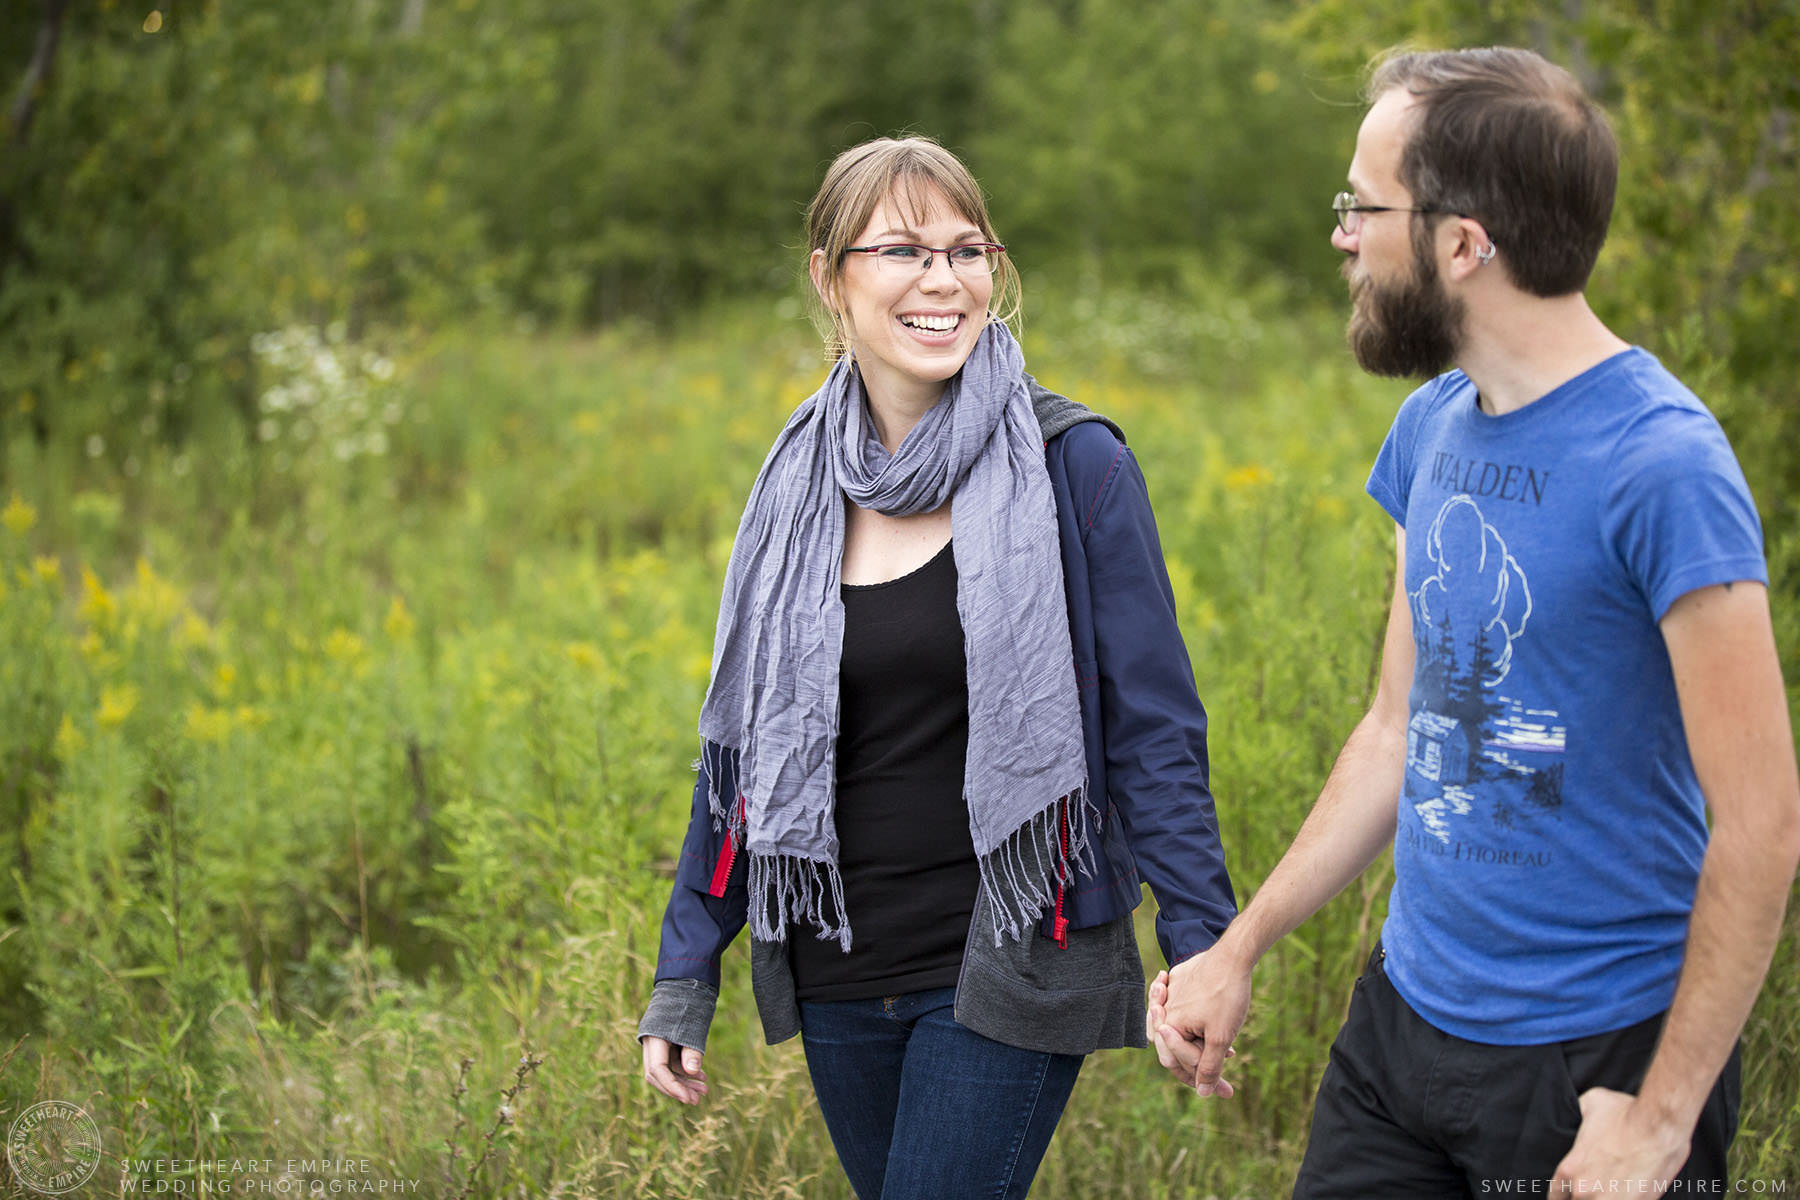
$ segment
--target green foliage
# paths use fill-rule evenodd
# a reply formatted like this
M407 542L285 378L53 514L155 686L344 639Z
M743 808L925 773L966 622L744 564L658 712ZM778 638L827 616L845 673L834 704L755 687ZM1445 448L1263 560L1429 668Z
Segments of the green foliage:
M716 1094L698 1114L651 1102L631 1048L682 820L723 554L772 433L823 372L799 313L800 211L835 151L877 133L927 131L967 155L1029 280L1025 346L1038 375L1122 422L1149 478L1197 678L1212 719L1215 780L1230 869L1247 898L1286 846L1373 685L1392 534L1360 486L1401 388L1359 375L1341 349L1325 204L1349 161L1362 65L1387 44L1528 43L1576 69L1609 107L1625 153L1618 214L1591 296L1604 319L1663 357L1726 419L1764 512L1787 677L1800 682L1800 423L1791 388L1797 279L1796 11L1792 3L1607 0L1550 10L1518 0L1267 1L1230 8L1087 0L1032 5L725 0L341 0L131 9L107 0L69 7L54 68L0 157L0 914L0 1121L36 1098L76 1098L101 1120L110 1172L126 1157L359 1158L429 1194L829 1196L842 1188L795 1046L762 1047L737 946L708 1063ZM1148 1055L1102 1054L1087 1068L1036 1190L1045 1196L1281 1194L1291 1180L1318 1071L1386 899L1380 865L1272 953L1240 1048L1238 1101L1204 1104L1170 1086ZM1747 1177L1800 1176L1795 917L1748 1029L1741 1163ZM0 31L6 95L32 54L36 17L21 3Z
M0 226L0 434L70 437L129 473L146 438L179 441L236 419L247 437L268 384L251 340L273 331L343 322L353 342L373 328L431 327L475 314L583 324L674 312L708 295L792 291L798 279L799 213L832 153L867 136L918 129L964 151L993 196L996 219L1029 274L1078 272L1088 285L1179 287L1190 272L1237 285L1277 277L1304 295L1334 288L1322 203L1340 179L1357 118L1360 71L1371 55L1390 44L1531 44L1575 69L1610 108L1625 148L1618 221L1593 292L1603 315L1691 378L1722 370L1726 419L1758 447L1792 444L1791 329L1796 312L1796 111L1800 16L1791 4L1607 0L1554 15L1524 1L1363 4L1270 0L1225 9L1106 0L1018 6L679 0L627 5L533 0L502 6L467 0L281 0L249 7L180 7L156 27L119 5L76 6L26 135L0 161L0 198L17 220ZM22 69L34 29L16 20L0 47ZM1778 525L1791 524L1787 489L1771 502Z
M1300 288L1330 287L1329 194L1360 114L1354 106L1321 104L1284 43L1275 18L1291 7L1283 4L1229 6L1126 4L1081 0L1071 4L1014 6L1000 29L984 84L990 110L973 134L972 165L995 198L996 219L1022 261L1036 268L1072 260L1093 282L1171 284L1193 260L1205 261L1210 280L1257 280L1278 272Z
M139 1157L371 1156L390 1174L459 1188L472 1162L490 1182L681 1195L832 1194L837 1176L794 1049L757 1046L740 946L709 1061L724 1101L697 1119L645 1101L628 1032L649 988L655 931L682 822L719 573L743 494L775 429L823 371L804 322L736 309L710 311L674 344L621 330L589 341L492 334L400 348L364 391L331 337L258 351L295 399L244 452L254 467L216 471L203 448L148 449L139 482L154 500L127 514L111 491L59 492L69 448L10 445L9 476L22 490L0 517L0 656L14 847L5 1024L25 1055L0 1081L8 1111L39 1095L81 1095L108 1132L108 1155ZM1030 349L1044 376L1141 431L1141 457L1160 503L1172 572L1217 730L1219 789L1237 878L1251 885L1272 864L1366 689L1371 629L1382 613L1381 525L1354 503L1358 464L1392 397L1338 360L1329 326L1257 319L1233 297L1211 312L1135 299L1084 309L1050 287L1047 307L1078 314L1034 323ZM1208 1113L1225 1157L1185 1159L1172 1176L1259 1192L1287 1163L1367 908L1334 907L1303 937L1345 941L1344 951L1279 957L1271 971L1303 973L1317 1002L1270 1005L1243 1049L1255 1103ZM1058 1151L1045 1193L1092 1194L1107 1170L1169 1167L1182 1150L1182 1099L1130 1056L1107 1056L1076 1108L1129 1158ZM1145 327L1210 362L1210 383L1135 371L1133 340ZM525 1042L544 1060L510 1123L495 1124L497 1097ZM1293 435L1318 388L1347 401ZM357 399L375 417L383 442L342 426ZM1122 1085L1153 1099L1121 1117L1106 1100ZM457 1061L468 1057L468 1093L452 1104ZM1270 376L1256 365L1266 354L1298 365Z
M627 5L528 0L503 6L463 0L279 2L180 10L152 32L140 12L108 4L72 16L30 129L0 168L0 196L21 218L0 244L0 432L74 438L127 471L141 468L140 444L238 420L247 435L268 385L252 340L275 331L343 322L350 336L490 314L586 325L644 313L662 317L707 296L790 290L799 277L800 212L833 153L871 135L920 130L964 150L996 198L997 218L1026 264L1077 261L1118 281L1169 280L1181 261L1222 255L1254 276L1276 267L1305 282L1323 273L1317 177L1334 163L1351 111L1320 122L1304 81L1283 70L1259 9L1228 20L1183 7L1076 5L1062 16L1031 6L672 0ZM1284 170L1271 177L1261 151L1271 139L1285 144Z
M16 835L4 1021L20 1052L0 1076L0 1118L37 1098L79 1096L104 1127L110 1171L121 1157L368 1157L372 1173L455 1195L473 1162L490 1193L827 1196L842 1190L796 1047L760 1045L743 945L733 948L708 1063L716 1094L698 1114L653 1102L640 1080L630 1034L650 986L658 921L682 824L719 575L744 491L784 414L823 372L804 322L742 307L709 311L673 340L620 331L591 339L488 333L398 348L385 394L403 410L379 453L315 453L288 426L248 450L256 470L175 473L173 450L145 452L153 502L135 519L99 489L68 495L55 450L9 447L17 496L0 513L0 756ZM1230 869L1247 898L1286 846L1371 690L1389 583L1390 528L1360 487L1398 389L1360 374L1337 345L1337 314L1271 315L1285 299L1204 288L1174 302L1051 281L1040 289L1026 349L1040 377L1121 421L1149 480L1196 675L1211 714L1214 779ZM1100 1054L1087 1067L1037 1190L1047 1196L1107 1195L1125 1177L1162 1196L1280 1194L1290 1183L1326 1050L1382 914L1389 876L1379 865L1270 955L1234 1066L1241 1097L1207 1105L1171 1086L1149 1054ZM1792 1034L1791 938L1748 1035L1745 1169L1783 1171L1800 1084L1774 1048ZM1153 370L1138 365L1146 330L1169 357ZM544 1061L511 1101L521 1053ZM272 487L291 504L253 516Z

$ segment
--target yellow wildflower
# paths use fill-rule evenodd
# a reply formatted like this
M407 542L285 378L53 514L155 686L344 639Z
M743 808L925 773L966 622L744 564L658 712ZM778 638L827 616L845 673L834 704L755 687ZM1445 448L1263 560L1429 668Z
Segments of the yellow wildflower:
M103 728L115 728L123 723L135 709L139 698L139 689L132 684L107 685L102 688L99 705L96 714L96 723Z
M1273 479L1268 469L1258 464L1250 464L1232 470L1226 474L1224 482L1226 489L1231 492L1241 492L1259 488L1267 484Z
M340 626L331 632L324 641L324 649L327 656L342 667L351 679L361 680L367 676L372 666L366 644L361 637Z
M4 510L0 510L0 522L15 535L23 537L34 525L37 515L35 508L26 502L15 492Z
M584 435L596 435L604 431L604 420L600 413L592 411L583 411L575 415L572 424L575 432Z
M328 656L336 661L349 663L359 659L363 656L365 648L363 640L358 636L345 628L340 627L333 630L325 641L325 649Z
M571 641L565 645L565 653L568 659L577 666L586 670L599 671L604 667L604 660L597 646L585 641Z
M402 596L396 595L391 600L390 607L384 622L384 631L391 640L399 642L409 640L415 631L416 623Z
M92 626L110 626L117 612L117 604L113 597L90 567L83 563L81 570L83 585L83 597L78 614Z
M262 707L249 705L239 705L233 713L233 720L240 727L251 729L260 728L268 723L270 716L268 710Z
M182 609L182 594L174 585L156 574L147 559L141 557L137 560L135 584L129 598L129 607L143 618L152 628L165 629Z
M213 684L213 693L222 699L231 693L237 677L236 667L229 663L219 664L216 669Z
M790 377L782 386L777 394L779 407L782 412L790 411L811 395L814 388L809 379L804 381L796 377Z
M190 610L185 612L175 634L175 640L178 648L185 650L197 649L210 643L213 632L204 619Z
M671 616L647 637L647 647L651 654L659 658L666 658L677 652L687 649L691 643L688 628L678 617Z
M187 712L184 730L185 736L194 741L215 744L225 742L231 731L232 723L230 714L226 710L212 708L195 702Z
M51 583L59 583L61 579L61 570L60 561L52 556L37 556L34 560L34 569L39 579Z
M69 714L65 712L60 723L54 739L54 749L59 761L67 763L85 746L85 738L77 731Z

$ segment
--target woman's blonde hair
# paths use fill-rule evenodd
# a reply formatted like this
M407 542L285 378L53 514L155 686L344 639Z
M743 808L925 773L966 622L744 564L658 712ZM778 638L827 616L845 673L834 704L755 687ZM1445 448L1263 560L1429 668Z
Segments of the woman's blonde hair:
M925 209L929 190L935 188L960 215L978 226L984 239L998 243L979 184L961 161L935 141L920 135L901 138L878 138L847 149L834 160L807 211L808 253L823 251L825 291L834 294L842 278L845 250L861 235L877 206L892 194L917 216ZM991 317L1011 324L1017 320L1022 298L1022 284L1009 256L1002 252L995 267L995 290L989 306ZM832 358L843 356L849 346L841 312L832 310L814 288L813 316Z

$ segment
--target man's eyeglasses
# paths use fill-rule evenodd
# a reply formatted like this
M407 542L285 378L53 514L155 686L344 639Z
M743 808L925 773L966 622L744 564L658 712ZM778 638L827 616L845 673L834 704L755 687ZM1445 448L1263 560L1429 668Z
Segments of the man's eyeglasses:
M1337 194L1332 202L1332 207L1341 230L1346 234L1355 234L1359 229L1363 215L1390 212L1451 215L1460 217L1466 215L1455 211L1439 207L1409 208L1359 204L1353 192L1345 191Z
M934 248L916 244L890 243L847 247L844 252L865 254L873 257L878 268L885 273L922 273L930 271L936 254L943 254L954 272L959 275L980 276L991 274L1006 247L997 243L968 243L946 248Z

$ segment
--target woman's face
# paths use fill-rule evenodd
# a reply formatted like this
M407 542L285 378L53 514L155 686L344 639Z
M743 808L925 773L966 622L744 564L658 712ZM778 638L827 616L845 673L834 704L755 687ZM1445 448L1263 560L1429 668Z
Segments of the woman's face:
M813 277L827 304L842 313L851 349L872 399L928 408L941 395L945 382L961 369L986 324L995 277L985 271L951 267L946 254L934 253L926 270L916 262L879 261L880 256L857 253L846 254L837 286L836 304L824 291L823 252L815 252ZM977 224L950 206L937 188L928 186L918 194L921 205L916 211L903 195L890 194L874 211L854 246L906 242L941 249L988 240Z

